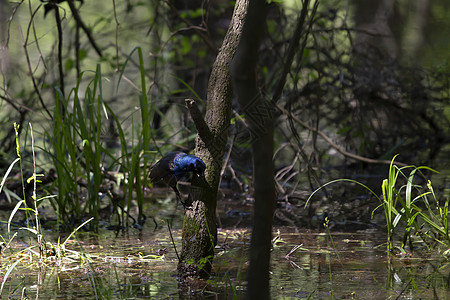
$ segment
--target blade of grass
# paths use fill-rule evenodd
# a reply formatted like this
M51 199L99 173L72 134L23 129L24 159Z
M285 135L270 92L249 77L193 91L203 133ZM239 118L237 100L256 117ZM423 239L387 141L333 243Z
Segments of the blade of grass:
M17 158L11 163L6 172L3 178L1 183L0 184L0 193L1 193L6 180L15 164L20 160L20 157Z
M1 296L3 291L4 285L8 279L8 278L11 273L15 268L23 259L27 258L28 257L24 256L14 262L7 270L4 276L3 275L3 280L0 289L0 298Z

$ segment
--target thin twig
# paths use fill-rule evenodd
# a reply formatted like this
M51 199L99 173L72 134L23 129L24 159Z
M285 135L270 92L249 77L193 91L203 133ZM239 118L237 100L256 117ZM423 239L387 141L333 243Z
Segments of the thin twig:
M31 123L29 123L30 128L31 142L32 153L33 161L33 193L32 197L34 205L35 224L37 233L37 239L38 245L40 252L42 258L43 255L42 235L40 232L40 222L38 217L37 198L37 192L36 194L37 186L37 180L36 161L34 143L33 129Z
M57 54L58 64L59 77L60 85L60 90L63 96L65 95L65 91L64 90L65 86L64 81L64 74L62 60L63 37L61 21L61 18L59 12L59 8L58 6L54 8L55 14L55 20L57 25L58 39L58 56ZM63 105L61 103L61 107L60 107L63 117L65 116L65 110Z
M175 245L171 230L169 222L169 220L166 220L167 225L168 227L169 233L171 240L172 243L177 257L179 262L181 261Z
M284 114L300 125L311 131L316 133L320 136L333 148L343 155L350 158L361 161L369 163L378 164L391 164L391 160L381 160L373 159L354 154L346 151L340 147L335 143L324 133L318 129L312 127L307 124L279 105L275 104L278 109ZM398 166L407 166L407 164L401 162L395 161L394 164Z
M286 60L283 66L283 69L273 95L272 100L275 104L279 100L285 84L287 75L291 67L293 59L296 53L298 53L297 47L299 43L301 36L303 32L303 29L309 8L309 0L304 0L302 4L303 8L300 15L297 20L297 24L286 54ZM312 20L315 14L318 5L318 1L316 1L310 17L311 21L310 24L312 24ZM302 48L299 53L300 57L302 57L306 42L302 43ZM311 29L310 25L305 35L304 41L308 40L307 39L307 35Z
M207 30L203 28L198 26L194 26L190 21L185 18L181 17L181 16L176 8L172 3L173 2L165 0L166 4L169 5L172 10L173 13L183 22L196 32L199 36L205 43L214 53L218 53L218 49L207 35L206 35L201 31L205 31Z
M42 106L52 121L53 117L51 113L50 113L45 104L41 94L37 85L36 80L33 74L31 63L27 48L27 42L25 42L21 26L19 26L19 30L22 41L22 46L23 46L26 59L30 77L31 77L32 83L37 96Z
M73 0L67 0L67 2L73 15L75 20L77 23L83 30L87 36L91 44L99 56L102 57L102 53L100 49L97 45L91 34L89 30L84 23L81 18L73 2Z
M119 49L118 40L118 32L120 24L117 17L116 7L116 3L115 0L112 0L113 4L113 11L115 23L115 42L116 60L116 69L119 70L119 56L118 51L119 53L118 47Z
M220 187L222 179L228 164L228 162L230 158L232 151L234 143L236 137L235 133L231 139L229 148L227 153L226 154L222 168L220 174L219 178L219 182L218 186Z

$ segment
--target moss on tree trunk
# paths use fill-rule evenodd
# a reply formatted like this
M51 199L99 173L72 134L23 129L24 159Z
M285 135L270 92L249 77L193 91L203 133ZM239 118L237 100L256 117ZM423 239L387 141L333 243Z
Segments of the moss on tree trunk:
M217 192L230 123L232 102L232 94L230 70L232 60L238 45L245 16L248 0L237 0L232 19L218 54L211 73L208 86L206 112L204 120L200 115L198 108L193 100L187 100L186 104L190 111L198 131L196 142L195 154L205 162L207 168L205 173L207 184L203 183L198 177L193 179L189 199L190 207L186 211L182 233L182 250L178 267L178 273L181 278L190 277L197 277L204 278L209 276L217 238L216 213Z

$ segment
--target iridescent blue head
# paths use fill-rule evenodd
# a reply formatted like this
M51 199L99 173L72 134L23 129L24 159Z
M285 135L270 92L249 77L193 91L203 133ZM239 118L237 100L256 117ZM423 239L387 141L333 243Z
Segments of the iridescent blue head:
M192 172L197 175L204 179L204 174L206 167L205 163L199 158L193 155L189 155L184 153L178 153L173 160L173 172L177 179L179 179L189 172Z

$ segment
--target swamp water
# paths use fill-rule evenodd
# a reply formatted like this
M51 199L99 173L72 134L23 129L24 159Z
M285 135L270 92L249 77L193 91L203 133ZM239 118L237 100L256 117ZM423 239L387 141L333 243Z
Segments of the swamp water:
M442 256L419 251L411 255L398 256L388 260L385 252L383 233L378 230L368 230L350 233L336 232L331 233L301 230L293 227L279 227L274 229L271 276L271 287L272 299L450 299L450 264ZM147 222L143 230L132 229L118 234L104 230L98 235L80 232L66 244L66 257L59 260L45 259L40 262L35 257L31 260L30 251L36 251L36 247L12 258L11 254L27 248L30 240L27 236L15 239L10 249L4 249L1 262L1 283L12 264L18 262L8 275L3 287L1 299L109 299L179 299L176 273L177 259L167 226L162 223L155 231L153 222ZM249 229L219 229L219 240L214 261L214 273L210 280L213 292L204 291L199 298L212 299L241 299L245 297L246 260L250 237ZM179 219L173 225L172 233L177 249L181 251L181 223Z

